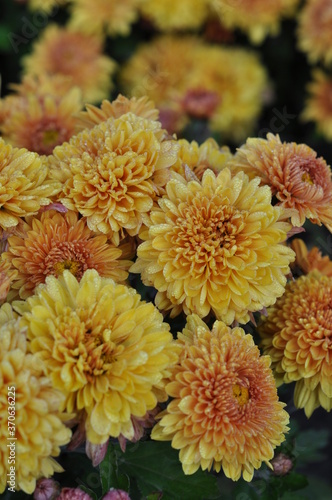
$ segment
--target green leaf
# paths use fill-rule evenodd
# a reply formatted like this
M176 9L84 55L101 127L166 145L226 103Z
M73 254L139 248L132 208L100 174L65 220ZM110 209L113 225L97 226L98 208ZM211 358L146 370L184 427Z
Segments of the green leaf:
M118 468L117 457L114 446L110 441L108 449L104 459L99 466L101 485L102 483L102 493L105 494L112 488L123 489L121 490L128 491L129 489L129 478L124 474L118 474Z
M309 430L303 431L296 436L293 453L299 463L309 463L318 462L324 460L325 454L320 451L326 447L329 441L330 434L329 430L325 429L317 430L313 429Z
M220 498L216 477L199 470L195 474L187 476L183 473L182 467L178 457L178 452L170 447L170 443L158 442L142 442L137 445L128 444L125 453L120 455L118 461L119 469L130 477L136 480L143 496L147 497L152 494L162 493L162 500L173 500L176 498L183 500L206 500ZM135 496L131 497L135 500Z

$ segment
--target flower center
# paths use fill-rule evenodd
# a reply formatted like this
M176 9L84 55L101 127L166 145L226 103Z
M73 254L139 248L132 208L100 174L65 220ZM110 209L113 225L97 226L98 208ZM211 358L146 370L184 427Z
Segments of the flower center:
M65 269L69 270L77 279L81 279L81 278L85 271L89 268L90 254L86 249L83 241L75 241L73 242L60 242L53 248L50 251L45 259L45 265L44 274L49 275L49 274L57 276L61 275Z
M304 182L311 184L311 185L315 183L314 182L312 178L311 177L309 172L305 172L302 176L301 180Z
M65 260L62 262L56 262L54 265L54 270L57 276L61 275L62 274L64 270L69 270L74 276L78 275L81 269L81 263L74 261L69 260Z
M43 134L43 136L42 141L44 146L48 146L52 145L57 144L58 137L59 135L59 131L54 129L49 129L51 130L46 130Z
M238 384L234 384L232 388L233 391L233 395L237 402L241 407L248 403L250 398L249 397L249 392L248 388L241 386Z

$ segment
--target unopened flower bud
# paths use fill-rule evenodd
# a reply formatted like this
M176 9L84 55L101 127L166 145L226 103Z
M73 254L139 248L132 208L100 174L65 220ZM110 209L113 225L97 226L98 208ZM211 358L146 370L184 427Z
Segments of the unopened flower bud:
M57 498L57 500L92 500L90 496L85 492L79 488L71 488L65 487L67 488L62 488L60 495Z
M130 500L130 498L127 492L123 491L123 490L111 488L102 498L102 500Z
M273 466L273 471L275 475L281 476L285 475L292 469L293 465L293 463L291 459L286 455L282 453L280 453L274 457L271 461L271 465Z
M107 452L108 445L108 441L102 444L94 444L87 440L85 449L87 456L92 460L92 464L95 468L96 467L103 461Z
M34 500L53 500L59 496L60 490L60 484L52 479L42 478L37 481L35 490L33 496Z

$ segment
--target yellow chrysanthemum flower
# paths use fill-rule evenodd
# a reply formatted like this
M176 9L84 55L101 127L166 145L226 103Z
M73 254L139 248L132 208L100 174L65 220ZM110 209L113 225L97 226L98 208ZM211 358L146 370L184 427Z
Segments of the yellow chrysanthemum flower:
M138 6L141 0L95 0L92 4L90 0L71 0L71 17L69 27L90 35L95 34L99 35L106 34L111 36L118 35L128 35L130 32L131 24L137 20L138 16Z
M20 326L20 320L15 318L9 305L5 304L0 311L0 345L0 453L0 493L4 492L6 486L11 485L15 490L20 489L31 495L36 487L36 480L41 477L50 477L56 472L62 472L62 468L52 457L60 455L60 447L68 443L72 433L63 423L64 415L59 414L59 406L63 404L64 396L51 386L51 382L45 375L45 367L43 363L36 355L29 353L24 327ZM11 467L15 467L15 473L10 476ZM14 484L7 483L10 479ZM9 418L11 414L15 418Z
M12 269L10 264L11 263L0 260L0 304L1 306L6 299L7 299L8 293L12 284L14 280L17 276L18 271L14 269Z
M267 186L258 188L259 178L251 181L242 172L232 178L229 169L225 167L217 177L210 169L205 172L201 183L194 181L187 182L180 178L169 181L166 187L167 195L158 201L159 206L151 210L148 228L139 235L144 242L137 249L138 259L129 271L140 273L144 283L157 288L156 305L162 310L171 310L171 318L183 311L187 314L195 313L202 317L207 316L211 310L219 318L229 325L235 320L245 324L250 318L249 312L258 311L274 302L284 291L289 264L294 258L294 252L282 244L291 225L281 221L283 209L271 206L271 191Z
M100 108L89 104L86 105L86 111L83 111L78 114L78 119L77 128L82 129L87 128L91 128L111 118L116 119L127 113L131 113L144 118L154 120L158 120L159 116L159 110L155 108L154 104L146 95L139 98L133 97L130 99L120 94L114 101L104 100L102 102Z
M222 467L226 476L236 481L242 476L247 481L251 481L254 471L264 462L272 468L269 462L273 457L275 447L285 440L284 434L288 429L289 416L284 409L284 403L279 402L275 383L270 366L270 357L261 355L251 335L246 335L242 328L230 328L220 321L215 322L211 331L195 314L188 317L186 326L182 334L178 334L178 344L182 347L179 362L172 370L170 381L166 386L166 391L173 399L168 405L166 410L158 415L161 420L152 431L151 439L162 440L171 440L173 448L180 450L179 457L185 474L194 474L200 467L204 470L214 468L218 473Z
M143 0L140 5L142 14L152 21L158 29L165 31L180 30L197 29L203 24L208 14L208 0L158 0L157 2L154 0Z
M46 13L50 13L56 9L60 7L64 6L68 4L70 0L28 0L28 4L30 9L32 10L36 10L45 11Z
M253 43L257 44L261 43L269 35L275 35L279 32L281 17L293 15L299 0L242 0L234 2L227 0L209 0L212 10L216 12L219 16L221 21L224 26L231 29L238 28L247 33Z
M316 123L318 132L325 136L328 141L332 141L332 78L323 71L316 69L313 73L313 80L308 84L307 89L309 94L306 101L302 114L302 118L306 121L313 121Z
M302 226L307 218L314 223L332 225L332 177L330 168L322 157L317 158L317 153L306 144L288 143L282 143L279 136L268 133L267 139L255 138L249 138L244 145L239 148L233 158L229 163L230 168L235 172L244 171L250 178L259 177L262 184L270 186L273 194L278 200L278 204L284 208L292 210L291 221L294 226Z
M103 235L96 236L87 226L85 218L78 220L78 214L70 211L64 214L49 210L36 217L27 218L22 229L23 234L10 236L8 240L8 247L6 252L2 253L1 257L16 275L13 279L12 288L19 291L20 297L24 299L33 294L37 285L44 282L48 275L60 276L66 268L79 280L87 269L96 269L101 276L112 278L117 282L124 282L128 276L127 270L133 262L124 259L129 256L130 246L127 242L118 248L107 242L107 237Z
M82 92L83 100L89 102L98 102L108 96L112 86L112 82L111 78L116 68L116 63L102 52L102 43L100 39L92 36L72 31L65 27L61 27L55 24L50 24L43 32L41 36L34 44L31 53L23 59L24 75L38 75L44 73L51 75L62 75L70 78L72 86L76 86L80 88Z
M192 171L193 175L192 178L197 178L201 180L204 173L208 168L216 174L218 174L232 157L232 155L228 147L224 147L220 148L214 139L210 138L205 141L200 145L195 141L189 142L184 139L177 140L180 147L177 161L171 166L171 170L175 171L184 177L188 177L188 180L192 180L190 177ZM188 173L188 167L190 171Z
M265 354L271 356L273 368L278 385L284 383L296 382L294 396L295 405L299 408L303 408L308 418L317 407L321 406L329 412L332 407L332 378L331 355L331 311L332 277L323 275L315 270L287 285L285 293L268 312L267 318L263 318L258 330L262 338L262 346Z
M127 94L137 96L148 95L160 110L161 121L168 112L173 112L176 118L172 124L172 130L180 130L187 122L189 116L199 116L208 120L212 130L222 133L224 137L241 140L248 136L257 120L263 104L263 96L267 86L267 73L255 53L242 49L204 44L198 37L162 36L147 44L143 44L121 70L120 77L124 89Z
M68 209L80 212L87 220L88 227L93 231L105 234L117 245L127 232L130 236L137 235L141 226L143 215L149 212L157 195L164 191L164 187L169 179L169 167L175 162L178 148L175 140L169 139L159 122L143 118L131 113L127 113L116 119L111 118L89 130L82 131L68 142L54 149L54 157L50 160L54 173L64 182L62 202Z
M332 0L307 0L299 15L298 22L298 44L300 49L307 53L310 62L315 63L322 60L327 64L332 62Z
M62 391L66 397L64 407L69 412L80 412L84 414L87 439L92 443L105 443L110 436L117 437L121 434L128 439L134 438L134 430L131 416L142 417L156 406L158 399L165 399L164 379L169 373L170 366L177 361L177 354L168 325L153 304L142 302L135 290L119 284L108 278L101 278L96 270L86 270L80 282L66 269L59 278L50 275L46 280L46 284L38 287L35 295L22 302L15 302L15 309L23 315L22 324L26 327L31 351L44 360L54 387Z
M33 215L37 213L41 206L47 205L51 203L51 197L57 194L61 188L61 184L54 180L50 180L48 177L49 172L46 163L36 153L30 152L25 149L14 148L6 143L0 137L0 183L1 187L0 200L0 228L5 230L18 225L20 218L29 215Z

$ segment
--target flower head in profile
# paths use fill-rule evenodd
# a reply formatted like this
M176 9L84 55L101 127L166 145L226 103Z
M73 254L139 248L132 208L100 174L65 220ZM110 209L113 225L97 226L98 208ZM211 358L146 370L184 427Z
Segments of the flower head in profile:
M293 14L297 5L300 0L275 0L271 1L259 0L241 0L233 3L228 0L209 0L211 7L220 17L222 23L226 28L233 29L238 28L248 34L252 43L259 44L269 35L276 35L279 31L281 19L285 16L289 16Z
M210 169L204 173L201 183L193 180L187 183L182 177L169 181L166 187L167 195L158 201L160 207L152 208L147 229L141 232L140 237L143 241L137 249L138 259L130 270L141 274L142 282L157 288L156 303L161 310L171 311L171 318L183 310L185 314L195 313L204 318L211 311L226 323L231 324L234 320L246 323L250 318L249 314L275 302L276 298L283 293L290 262L294 259L294 252L282 244L291 225L282 221L283 209L271 206L271 190L267 187L258 187L259 179L250 181L244 173L232 177L229 169L225 168L216 176Z
M141 0L95 0L92 4L90 0L71 0L71 12L70 27L85 34L94 35L128 35L130 32L131 24L137 20L138 16L138 5Z
M64 424L65 415L59 413L59 406L63 404L64 396L57 390L52 387L51 382L45 375L45 368L42 361L36 355L29 353L25 329L12 312L9 304L4 304L0 311L0 381L0 493L4 492L10 470L10 447L8 447L9 415L13 413L15 426L10 427L14 429L15 445L15 475L16 487L31 495L34 491L37 479L41 477L50 477L56 472L62 472L62 467L52 458L60 455L60 447L68 443L72 433ZM16 393L10 399L10 393ZM11 406L10 401L16 402ZM14 408L14 412L7 408Z
M205 141L200 145L195 141L189 142L184 139L177 140L180 147L177 161L172 165L171 169L184 177L188 176L188 168L192 171L195 177L201 180L204 173L208 168L217 174L225 167L227 163L232 157L232 155L228 147L220 147L214 139L210 138Z
M332 32L331 28L332 22L332 5L331 0L307 0L298 17L298 44L300 49L307 53L310 63L316 63L321 60L327 64L332 63Z
M181 0L181 2L174 0L159 0L156 2L153 0L144 0L140 5L141 13L154 23L159 30L166 31L196 29L201 27L208 15L208 0Z
M22 217L35 214L37 213L41 206L47 205L51 203L51 197L57 194L61 188L61 184L54 180L50 180L48 176L49 172L47 165L36 153L30 152L25 149L13 148L0 137L0 183L1 187L0 200L0 228L6 230L14 227L18 225Z
M249 138L244 145L240 147L230 162L231 168L235 171L244 171L252 178L256 176L261 177L261 183L269 185L280 206L294 211L291 220L294 226L302 226L307 218L317 224L332 224L332 188L331 171L324 158L317 158L317 153L306 144L282 143L278 135L268 133L267 139Z
M143 118L131 113L127 113L116 119L111 118L89 130L84 130L72 138L70 142L55 148L51 164L54 173L64 182L62 203L69 209L77 211L87 219L87 225L92 231L105 234L117 245L127 232L131 237L139 233L143 215L149 212L157 195L164 191L164 187L169 179L169 167L175 162L178 148L175 140L169 138L159 122Z
M312 121L316 123L317 129L327 140L332 141L332 78L324 72L318 69L313 72L313 80L307 85L308 94L302 116L303 120L308 121Z
M318 247L314 246L309 251L303 240L295 238L297 239L293 239L290 245L296 254L296 258L294 264L295 268L297 265L303 273L307 274L315 269L319 271L322 274L332 277L332 262L328 256L322 256L321 252Z
M287 285L285 293L268 311L268 316L262 320L259 330L262 340L262 347L265 354L271 356L274 373L278 384L296 382L294 396L295 405L299 408L303 408L308 418L316 408L321 406L329 412L332 407L332 372L331 368L332 332L332 308L331 304L332 290L332 277L323 275L315 270Z
M65 27L61 27L55 24L50 24L43 32L40 38L34 43L32 51L29 55L24 58L23 62L24 74L37 75L42 73L46 73L50 75L62 75L70 78L72 86L76 86L81 89L83 100L89 102L97 102L107 97L111 89L112 83L111 77L115 70L116 66L114 61L103 53L102 41L97 37L76 32Z
M10 95L3 100L9 100L7 106L5 101L3 105L7 110L10 105L9 111L2 118L0 124L0 130L5 140L17 147L24 148L42 155L50 155L56 146L68 140L74 135L76 122L74 115L82 109L82 104L81 93L79 89L74 87L63 96L49 94L29 92L15 95Z
M127 113L132 113L143 118L154 120L158 120L159 116L159 110L155 108L154 104L146 95L139 98L134 97L128 98L120 94L119 94L117 98L111 102L106 99L102 101L100 108L90 104L86 104L86 111L79 112L78 119L77 128L83 129L84 128L91 128L111 118L116 119Z
M124 282L128 276L127 268L133 263L129 260L125 260L130 250L130 245L125 243L121 247L116 247L108 242L105 235L96 235L87 227L85 219L78 219L78 214L74 212L68 212L64 214L51 210L43 213L37 217L29 217L24 226L24 232L22 236L15 235L8 238L8 250L2 254L2 259L9 265L11 272L17 273L11 287L18 290L21 298L25 299L33 293L37 285L44 282L48 275L60 276L66 268L80 281L86 269L96 269L101 276L112 278L117 282Z
M199 468L218 471L222 468L226 476L236 481L242 476L247 481L251 481L255 469L259 468L264 461L267 465L274 455L274 448L284 441L284 434L288 429L289 417L278 398L275 382L270 367L270 357L261 355L251 335L246 335L242 328L230 328L220 321L216 321L211 330L195 314L188 317L186 326L182 334L178 334L178 343L182 349L178 363L171 371L170 381L166 386L166 391L172 399L165 410L156 417L161 420L152 430L152 439L166 441L171 439L173 448L180 450L179 457L185 474L194 474Z
M15 302L15 309L23 315L22 322L26 329L31 351L43 360L54 387L62 391L66 397L64 408L69 412L83 413L85 420L86 437L93 444L105 443L110 436L117 437L121 434L130 440L135 434L131 416L142 417L156 406L159 399L165 399L164 380L168 375L170 366L177 361L177 351L168 324L164 323L162 316L152 303L142 302L135 290L116 283L111 278L101 278L96 270L90 269L85 272L80 282L66 269L59 278L50 275L46 280L46 284L38 286L35 295L22 302Z

